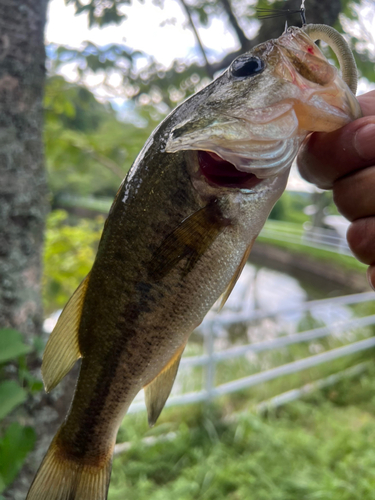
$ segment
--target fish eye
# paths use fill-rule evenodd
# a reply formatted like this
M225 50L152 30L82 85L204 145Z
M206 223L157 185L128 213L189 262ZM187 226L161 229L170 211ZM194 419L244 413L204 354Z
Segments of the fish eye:
M232 62L230 67L230 71L233 77L238 78L244 78L253 76L262 72L265 68L265 64L263 60L257 57L241 56Z

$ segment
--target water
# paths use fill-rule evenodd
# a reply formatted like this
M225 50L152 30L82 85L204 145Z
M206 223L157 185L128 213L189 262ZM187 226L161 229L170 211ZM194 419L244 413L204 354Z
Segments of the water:
M354 317L355 313L352 307L343 305L336 305L323 304L315 307L310 311L301 310L301 306L308 301L348 294L348 290L339 290L335 284L326 283L324 289L317 287L302 279L267 267L258 267L247 263L232 293L222 311L219 313L219 300L208 315L207 319L218 318L222 316L246 314L250 318L261 313L270 314L270 317L241 323L216 329L215 350L222 350L234 345L269 340L281 335L294 333L332 324L339 324L332 327L332 333L337 335L342 328L342 323ZM199 333L192 336L193 342L203 343L202 337ZM203 322L201 332L208 323Z

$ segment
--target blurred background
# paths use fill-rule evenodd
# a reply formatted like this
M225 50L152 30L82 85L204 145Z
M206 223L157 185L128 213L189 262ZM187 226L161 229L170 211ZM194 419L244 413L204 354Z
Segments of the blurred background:
M48 2L0 1L2 18L1 61L9 77L0 78L0 106L6 117L0 124L2 170L0 226L2 235L0 246L0 499L22 499L51 438L67 410L78 368L50 395L44 395L40 374L41 353L64 305L91 267L106 216L120 183L152 130L176 105L206 85L229 65L233 58L261 42L281 35L286 19L290 25L301 25L299 13L270 17L264 9L299 9L300 1L223 0L52 0ZM365 278L365 267L354 259L345 241L347 222L337 212L330 193L319 190L303 181L294 168L286 191L275 206L238 283L222 312L215 306L188 343L172 395L156 427L148 430L142 393L136 398L119 432L108 499L213 500L374 499L375 453L371 444L375 436L374 328L375 306ZM343 33L354 52L360 73L359 94L375 88L375 15L373 1L306 0L306 22L330 24ZM335 56L323 45L326 56L335 64ZM17 53L12 53L12 37L18 40ZM19 88L13 83L17 77L24 82Z

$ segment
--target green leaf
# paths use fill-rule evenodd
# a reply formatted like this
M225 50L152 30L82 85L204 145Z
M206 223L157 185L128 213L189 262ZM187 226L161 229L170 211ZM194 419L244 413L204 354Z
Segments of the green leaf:
M33 346L37 354L41 355L44 350L45 346L45 342L43 340L40 336L36 336L33 340Z
M26 385L29 390L33 393L39 392L39 391L43 389L43 385L42 381L41 381L35 377L33 375L26 367L19 369L19 380L23 382L22 386L23 385Z
M16 407L26 400L27 392L14 381L5 381L0 384L0 399L1 403L0 408L0 419L4 418L8 414Z
M0 364L14 359L31 351L31 347L27 345L23 342L23 337L21 333L13 329L7 328L0 330Z
M24 427L15 422L8 427L2 440L0 440L0 487L0 492L13 481L21 468L26 457L33 448L35 443L36 435L34 431L31 427Z

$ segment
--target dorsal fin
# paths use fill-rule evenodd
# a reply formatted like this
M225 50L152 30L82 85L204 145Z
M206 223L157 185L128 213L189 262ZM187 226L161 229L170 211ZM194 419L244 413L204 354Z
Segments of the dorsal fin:
M156 422L167 400L172 388L178 369L181 357L186 344L183 344L174 355L169 362L153 380L149 384L144 387L145 399L148 415L148 423L151 428Z
M256 238L255 237L247 248L234 274L227 288L222 297L222 299L220 305L220 309L222 309L230 295L236 283L239 278L246 263L250 254L253 245Z
M46 392L52 390L71 369L75 363L81 356L79 349L78 336L78 332L84 300L89 280L89 274L82 282L76 290L66 305L59 318L56 325L49 338L43 356L42 369L42 375Z

